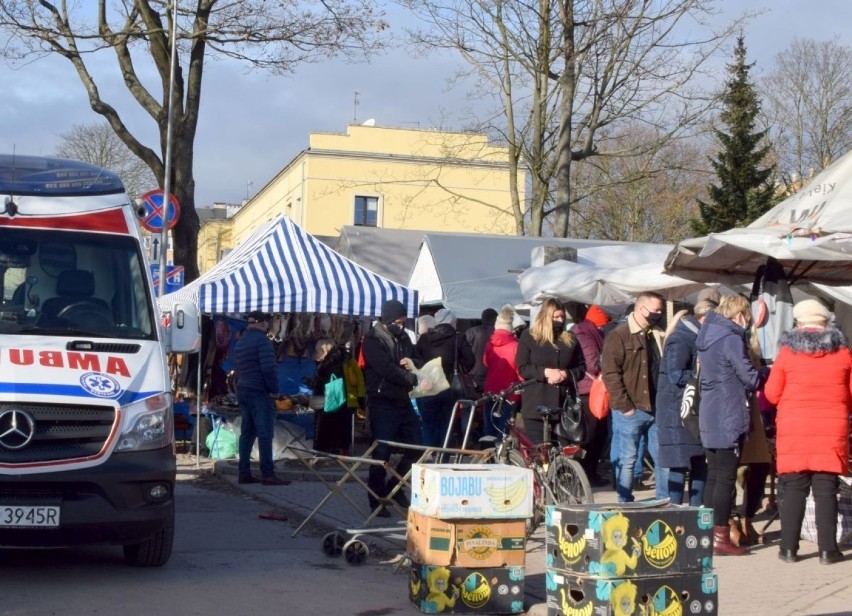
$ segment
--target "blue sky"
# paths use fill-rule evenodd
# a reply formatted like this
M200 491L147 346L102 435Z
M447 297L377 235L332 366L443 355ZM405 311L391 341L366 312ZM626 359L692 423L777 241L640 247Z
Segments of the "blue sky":
M462 128L462 112L470 106L463 88L448 89L448 81L460 61L450 55L413 58L398 49L364 64L351 65L336 61L306 66L293 76L276 77L222 61L206 63L200 123L195 151L196 206L204 206L216 201L236 203L259 190L300 151L308 146L308 133L315 131L343 132L354 118L353 93L358 90L357 122L373 118L381 126ZM0 63L0 75L6 87L0 103L0 151L9 152L14 147L19 154L50 154L60 141L58 135L76 124L101 121L89 108L84 89L68 61L50 57L15 69ZM787 48L794 37L822 40L837 39L841 44L852 45L852 1L843 0L725 0L719 4L730 18L744 10L767 10L754 19L745 33L749 59L757 62L755 76L771 68L775 55ZM156 137L147 117L142 116L111 71L100 85L102 96L121 110L133 110L134 114L123 114L148 145L156 148ZM402 34L401 15L394 11L390 20L395 33Z

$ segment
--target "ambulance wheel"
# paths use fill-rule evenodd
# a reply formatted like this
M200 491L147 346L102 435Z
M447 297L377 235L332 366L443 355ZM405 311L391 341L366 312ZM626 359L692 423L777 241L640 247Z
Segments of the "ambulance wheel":
M337 532L333 532L325 535L322 541L322 549L324 554L331 557L339 556L342 552L344 541L342 536Z
M361 540L353 539L346 542L343 547L343 554L348 564L353 565L358 565L365 561L369 554L369 546Z

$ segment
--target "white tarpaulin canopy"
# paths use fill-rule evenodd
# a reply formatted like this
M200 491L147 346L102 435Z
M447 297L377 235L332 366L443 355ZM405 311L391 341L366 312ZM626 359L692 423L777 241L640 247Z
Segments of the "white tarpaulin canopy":
M672 249L672 245L636 244L622 244L602 247L582 248L578 250L577 263L562 260L558 260L541 267L529 268L520 275L519 281L524 299L534 304L547 297L555 297L564 301L574 301L588 304L613 305L631 303L636 295L644 291L656 291L668 299L679 299L699 290L706 285L663 273L662 265L666 256Z
M159 306L166 311L176 300L194 302L203 314L231 314L259 310L274 313L310 312L315 313L379 317L384 300L396 299L406 306L410 318L418 315L418 293L401 284L390 281L348 260L315 238L284 216L264 224L213 268L184 288L159 299Z
M849 152L819 174L797 193L779 204L749 226L681 241L666 259L666 272L693 280L720 283L750 283L761 265L765 264L768 257L773 257L783 266L786 278L792 285L800 281L830 285L849 285L852 281L852 167L852 152Z

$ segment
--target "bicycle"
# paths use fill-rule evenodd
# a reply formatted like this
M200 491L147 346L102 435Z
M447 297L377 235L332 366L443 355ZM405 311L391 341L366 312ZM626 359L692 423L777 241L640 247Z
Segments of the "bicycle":
M532 534L544 520L547 505L557 505L593 503L594 499L592 489L586 473L578 461L585 451L577 444L562 446L551 440L551 424L562 412L561 408L538 407L544 421L544 443L534 444L522 429L516 425L513 415L508 418L507 428L499 442L493 437L484 437L480 442L494 441L495 445L494 458L497 462L532 469L534 478L533 515L528 524L528 534ZM501 417L506 399L534 381L522 381L511 385L500 393L484 395L477 403L496 402L491 412L494 417Z

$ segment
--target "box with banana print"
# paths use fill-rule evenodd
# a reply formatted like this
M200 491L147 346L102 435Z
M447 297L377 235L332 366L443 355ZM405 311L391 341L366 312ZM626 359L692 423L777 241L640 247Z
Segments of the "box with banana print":
M684 573L703 573L712 570L712 543L713 511L709 508L661 504L659 500L648 503L566 505L546 507L546 566L548 570L558 570L602 578L616 578L632 576L654 576Z
M413 464L411 478L411 510L424 515L444 519L526 519L532 515L533 500L532 496L533 478L531 469L499 464Z
M714 573L699 573L637 577L603 578L547 570L545 576L547 616L628 616L649 615L670 616L690 615L715 616L719 614L718 580Z
M409 511L407 520L406 553L414 561L432 565L451 565L465 567L485 567L524 566L525 560L526 520L496 520L492 519L476 520L442 520Z

